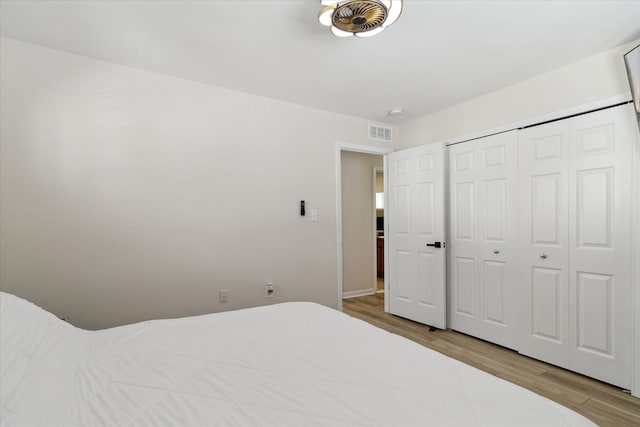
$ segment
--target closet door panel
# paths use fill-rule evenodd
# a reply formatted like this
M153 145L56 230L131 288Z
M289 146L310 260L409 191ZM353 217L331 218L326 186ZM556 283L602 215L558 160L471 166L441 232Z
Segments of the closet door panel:
M519 203L521 268L520 287L519 352L564 367L568 366L569 327L568 298L568 177L567 169L569 136L567 124L563 121L521 130L518 136Z
M615 194L613 186L615 171L615 167L606 167L604 168L592 168L576 171L575 178L575 205L576 216L575 231L576 247L583 249L590 248L594 249L605 248L612 249L613 216L614 212L613 203Z
M544 342L549 342L557 344L561 346L565 334L562 331L564 325L561 319L561 314L565 311L562 307L566 305L566 299L562 288L566 288L566 284L563 278L562 270L549 268L533 267L531 273L531 335L536 338Z
M566 177L560 172L555 173L534 175L530 176L530 182L531 192L530 199L531 213L530 217L531 237L531 243L536 246L541 247L546 247L549 251L556 249L565 250L562 233L566 231L561 228L563 223L563 218L566 214L566 206L563 210L564 197L566 196L562 186L566 186Z
M465 319L474 319L476 311L475 291L476 285L476 262L474 258L468 258L457 256L455 259L454 272L455 284L453 292L454 304L454 313L457 319L454 326L452 322L452 328L463 331L470 331L475 332L474 324L465 328L464 324Z
M450 328L473 335L477 335L477 318L479 310L477 276L477 256L476 252L477 242L477 187L476 183L477 153L474 145L464 143L449 147L450 171L450 240L446 243L450 262L449 273L449 306Z
M450 203L451 227L448 248L451 254L450 273L450 312L452 328L511 348L516 347L517 319L517 268L515 264L517 244L516 188L517 136L513 131L455 145L450 147Z
M476 218L475 199L476 187L474 181L462 182L455 183L453 192L454 204L456 211L456 220L454 226L454 237L462 244L470 247L474 246L475 240Z
M573 220L569 229L570 311L570 354L571 368L598 379L626 388L630 387L631 350L629 325L631 321L629 298L631 294L630 274L631 228L632 144L635 138L632 106L620 106L569 119L572 148L569 160L570 185L569 214Z
M507 266L505 262L500 262L489 260L484 260L482 267L483 273L481 278L484 285L483 300L483 312L482 321L489 323L500 328L504 328L509 326L509 321L507 313L509 308L505 299L506 286L512 285L506 282L507 274L505 270Z
M481 139L476 142L480 161L477 175L478 183L478 219L479 223L478 238L478 261L480 284L481 307L478 331L480 337L510 348L517 348L517 248L517 131L512 131Z
M484 180L482 189L483 195L483 215L484 219L483 223L482 232L483 241L488 243L503 244L507 241L506 235L507 217L507 198L508 184L506 178L499 178L495 179L488 179Z
M576 282L576 338L576 348L589 352L594 352L600 355L610 358L615 356L613 349L613 332L615 307L613 307L614 287L614 277L609 275L578 272Z

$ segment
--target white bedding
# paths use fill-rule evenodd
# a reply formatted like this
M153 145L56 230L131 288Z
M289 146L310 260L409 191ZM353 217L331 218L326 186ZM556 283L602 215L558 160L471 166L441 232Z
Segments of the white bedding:
M311 303L289 303L189 318L151 321L94 332L75 328L29 302L9 294L0 293L0 425L5 426L148 426L346 426L593 426L591 422L567 408L517 386L332 309Z

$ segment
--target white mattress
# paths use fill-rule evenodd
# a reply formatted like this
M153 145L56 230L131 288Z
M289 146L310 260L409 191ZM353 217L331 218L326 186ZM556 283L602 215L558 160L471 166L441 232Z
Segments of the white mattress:
M2 292L0 302L1 373L0 382L1 426L164 426L431 426L585 426L594 424L571 410L522 388L334 310L312 303L289 303L175 320L158 320L93 332L77 329L23 299Z

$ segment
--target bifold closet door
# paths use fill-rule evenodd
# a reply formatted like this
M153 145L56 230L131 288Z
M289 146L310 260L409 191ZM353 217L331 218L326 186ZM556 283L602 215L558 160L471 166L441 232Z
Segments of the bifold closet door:
M524 354L567 368L569 363L568 264L568 167L569 139L567 122L560 121L523 130L518 134L519 170L519 196L520 242L523 266L520 279L521 289L520 294L519 351Z
M632 105L625 105L577 117L569 120L570 145L569 168L569 274L569 334L569 357L571 369L625 388L631 388L631 319L631 231L632 146L637 132Z
M517 136L516 130L450 146L450 266L450 328L514 349L517 342L517 243L516 188Z
M520 352L622 387L629 388L631 375L631 320L630 299L632 148L636 133L631 106L625 105L523 130L519 133L520 224L523 259L522 269Z

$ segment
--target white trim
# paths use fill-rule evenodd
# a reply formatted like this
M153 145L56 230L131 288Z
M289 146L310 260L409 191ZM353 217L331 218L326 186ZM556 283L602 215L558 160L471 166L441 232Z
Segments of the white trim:
M350 291L342 294L342 299L345 299L359 297L363 296L374 295L376 292L374 290L366 289L364 290Z
M384 206L385 218L383 227L384 231L383 233L385 237L384 254L384 311L388 313L390 310L390 302L388 297L389 293L389 246L386 239L387 239L389 227L389 219L388 215L389 209L389 201L388 173L388 159L386 154L383 159L383 167L384 177L383 181L385 197L384 198Z
M443 212L444 218L444 248L443 248L445 259L445 268L444 272L445 276L445 324L450 328L451 323L450 314L451 312L449 303L450 301L450 292L449 279L452 275L450 267L450 243L452 240L450 233L451 206L450 201L450 170L449 147L444 143L443 154L444 181L443 185L444 189L443 193L444 203Z
M385 170L386 172L386 155L394 150L390 148L354 144L337 141L335 153L336 155L335 161L336 181L336 221L337 243L337 276L338 298L338 309L342 312L343 286L343 244L342 221L342 176L341 151L350 151L371 154L384 155L384 160ZM386 253L385 253L385 280L387 268ZM386 178L385 180L385 192L386 190ZM385 281L385 291L386 289L386 279ZM386 199L385 201L385 210L386 208Z
M632 243L631 299L631 317L633 324L631 325L632 337L633 364L632 369L633 374L631 384L631 394L636 397L640 398L640 133L637 133L637 136L633 145L633 152L632 157L633 161L632 208L632 225L631 229ZM640 131L640 123L638 123L638 130Z
M560 110L534 117L525 119L521 121L484 130L445 140L446 146L488 136L545 122L606 107L625 102L631 101L630 93L624 93L615 96L568 108Z
M373 190L374 194L373 201L373 235L375 236L374 240L373 251L373 263L374 267L373 274L373 288L374 293L377 292L377 284L378 280L377 273L377 206L376 199L375 195L377 194L377 173L383 173L383 184L384 182L384 167L373 167ZM383 207L383 213L384 211L384 205Z
M358 152L368 154L380 155L384 155L395 151L394 149L385 147L372 146L359 144L355 144L337 141L335 146L341 151L347 151Z

